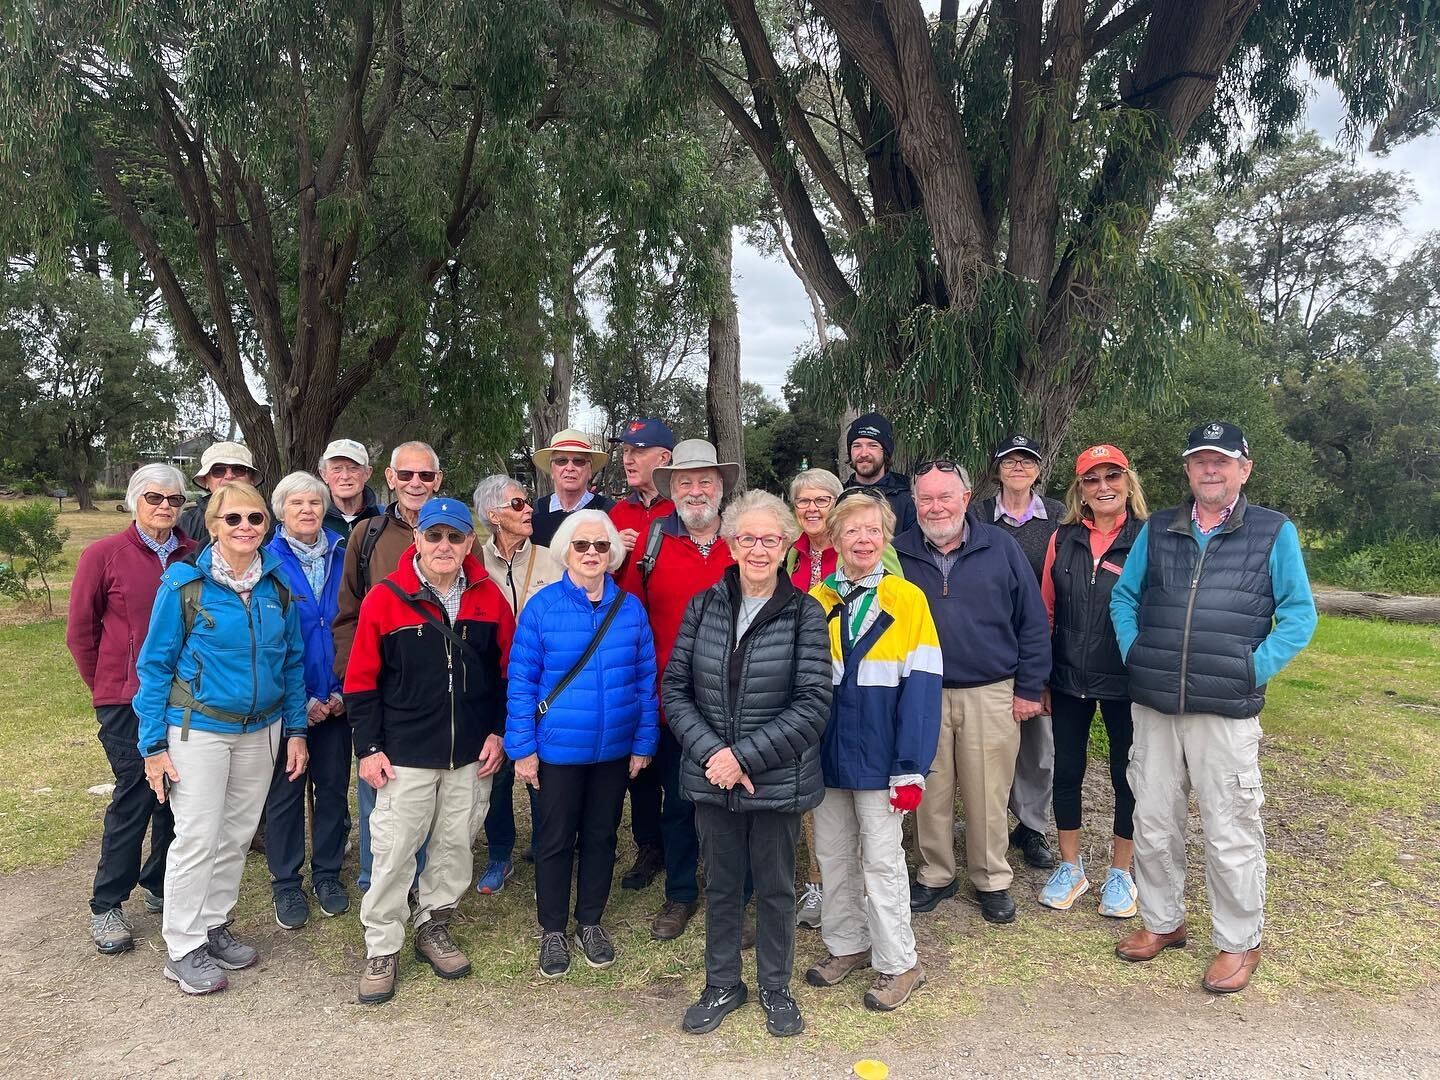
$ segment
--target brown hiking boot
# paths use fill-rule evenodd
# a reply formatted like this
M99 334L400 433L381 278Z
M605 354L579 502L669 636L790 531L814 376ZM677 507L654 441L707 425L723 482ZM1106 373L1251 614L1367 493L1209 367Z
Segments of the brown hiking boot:
M858 953L838 956L831 954L807 970L805 978L810 985L818 987L829 987L837 985L847 977L850 973L870 966L871 954L869 950Z
M459 979L471 973L471 965L468 959L455 944L445 923L430 919L416 932L415 951L418 958L428 963L436 975L444 979Z
M358 1000L360 1004L377 1004L389 1001L394 997L396 976L398 968L398 958L397 953L369 958L366 962L360 978Z
M656 876L663 872L665 867L663 848L647 845L639 848L632 866L626 871L621 880L621 888L629 890L640 890L646 888Z
M656 940L671 940L680 936L697 910L698 905L693 902L683 902L666 900L652 923L652 938Z
M878 1011L893 1011L905 1003L916 989L924 985L926 978L922 966L918 962L908 971L896 975L880 974L871 988L864 996L863 1000L866 1007Z

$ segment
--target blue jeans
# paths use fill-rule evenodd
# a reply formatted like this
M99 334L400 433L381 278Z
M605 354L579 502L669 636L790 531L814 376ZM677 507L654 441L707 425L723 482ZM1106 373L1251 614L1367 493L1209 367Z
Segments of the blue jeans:
M370 816L375 806L376 790L359 777L357 769L356 787L359 812L359 856L360 868L357 880L357 887L362 893L369 889L372 865L372 856L370 844ZM416 885L426 863L428 837L417 853L417 866L415 880Z

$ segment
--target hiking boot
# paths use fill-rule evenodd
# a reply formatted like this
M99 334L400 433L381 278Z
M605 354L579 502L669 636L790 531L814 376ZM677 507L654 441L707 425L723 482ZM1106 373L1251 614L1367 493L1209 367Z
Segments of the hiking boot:
M917 879L910 885L910 907L913 913L930 913L944 900L954 896L958 888L958 880L952 880L949 884L939 887L926 886Z
M419 928L416 934L415 947L416 956L430 965L435 974L443 979L458 979L471 974L471 963L455 943L445 923L433 918Z
M1018 825L1009 836L1011 845L1019 849L1028 865L1038 869L1052 869L1056 864L1055 856L1044 834L1031 829L1023 825Z
M92 914L90 918L90 928L93 941L98 951L104 954L111 955L131 950L134 946L133 928L121 908L117 907L98 915Z
M743 982L731 987L718 987L707 984L696 1003L685 1010L681 1029L690 1034L703 1034L715 1030L727 1015L737 1009L747 1001L748 992Z
M664 857L662 848L648 845L638 849L634 862L621 879L622 889L637 890L646 888L664 869Z
M313 890L322 914L326 917L333 917L345 914L349 910L350 902L347 890L336 878L326 878L313 882Z
M917 962L910 970L896 975L880 974L871 988L864 996L863 1000L866 1007L878 1011L892 1011L898 1008L908 1000L915 990L924 985L926 978L922 966Z
M145 911L150 914L159 914L163 912L164 905L164 901L163 897L145 889L144 894L143 903Z
M298 930L307 924L310 912L309 905L303 892L298 887L286 888L274 896L273 903L276 923L281 927L288 930Z
M206 950L215 964L227 970L242 970L255 964L258 960L258 951L252 947L241 943L229 932L227 924L209 930Z
M547 931L542 933L539 954L539 968L542 974L548 978L557 978L564 975L570 968L571 956L565 933L561 931Z
M368 958L359 981L358 1003L363 1004L377 1004L386 1002L394 998L396 977L398 966L398 953Z
M1062 861L1054 870L1049 879L1038 895L1039 903L1056 910L1065 911L1071 908L1076 900L1088 890L1090 886L1083 867L1083 862L1077 863Z
M507 860L493 860L488 863L476 886L476 891L482 895L492 895L502 891L507 881L514 871L514 861Z
M183 992L192 995L200 995L225 990L228 986L228 979L208 951L208 946L199 946L178 961L167 958L163 974L169 980L178 983Z
M839 955L828 954L823 960L808 969L805 976L807 984L818 987L831 987L837 985L847 977L850 973L870 966L871 956L869 949L855 954Z
M1100 893L1099 914L1106 917L1120 919L1130 918L1138 914L1138 892L1132 876L1127 872L1114 867L1110 867Z
M798 1006L791 995L788 986L776 989L760 988L760 1001L766 1015L766 1026L770 1034L779 1037L793 1036L803 1032L805 1025Z
M680 936L697 910L697 903L666 900L652 923L652 938L656 940L671 940Z
M578 926L575 936L576 945L580 948L586 962L591 968L600 969L609 968L615 961L614 947L605 931L600 925Z
M986 891L977 889L976 893L982 916L988 922L998 924L1006 924L1014 922L1016 915L1015 905L1008 889Z
M821 925L822 902L823 896L822 885L815 883L807 883L797 906L797 926L813 929L820 929Z
M757 934L755 915L746 909L742 916L741 941L741 951L753 949L755 946Z

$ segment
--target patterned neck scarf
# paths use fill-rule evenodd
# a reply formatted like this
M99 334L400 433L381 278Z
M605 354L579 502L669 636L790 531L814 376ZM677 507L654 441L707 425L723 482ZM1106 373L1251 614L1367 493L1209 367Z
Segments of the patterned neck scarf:
M142 541L159 559L162 571L167 567L169 559L179 547L179 539L177 533L172 529L167 539L163 542L157 541L137 525L135 527L137 533Z
M218 546L213 544L210 548L210 577L219 584L234 591L247 605L251 593L258 583L263 572L263 562L258 552L254 554L248 567L238 574L231 568L222 555Z
M307 544L290 534L282 525L278 531L300 563L313 595L317 597L323 592L326 575L326 561L329 551L329 541L322 529L315 544Z

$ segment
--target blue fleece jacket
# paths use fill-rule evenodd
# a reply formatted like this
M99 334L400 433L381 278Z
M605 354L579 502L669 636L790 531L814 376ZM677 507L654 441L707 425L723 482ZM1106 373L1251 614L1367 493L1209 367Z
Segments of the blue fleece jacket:
M1318 619L1296 527L1288 521L1282 525L1269 554L1268 565L1276 608L1273 629L1256 649L1254 656L1255 685L1264 686L1308 644L1315 630ZM1111 592L1111 614L1122 658L1127 657L1139 631L1139 604L1148 567L1148 521L1135 539L1121 575ZM1204 535L1192 520L1191 531L1202 550L1211 537L1219 534L1219 529Z
M202 703L224 711L259 718L263 727L283 718L285 735L305 736L307 731L302 643L298 605L292 600L283 614L279 591L280 566L272 552L261 549L263 572L247 604L234 592L209 577L213 547L203 550L194 563L172 564L163 576L152 611L150 626L137 661L139 688L132 704L138 718L138 744L141 754L166 738L167 726L182 726L185 709L167 704L175 677L190 684L192 694ZM200 605L190 635L185 634L181 608L181 587L192 579L201 581ZM240 733L239 726L192 710L189 721L191 729L227 734Z
M325 528L324 533L328 546L325 564L325 582L319 597L314 594L300 561L282 535L277 535L265 548L277 558L284 579L298 608L304 652L305 686L307 697L323 703L342 691L343 681L334 671L335 651L332 624L338 612L338 595L343 574L345 537Z

